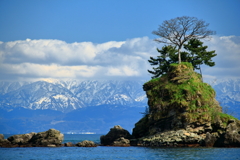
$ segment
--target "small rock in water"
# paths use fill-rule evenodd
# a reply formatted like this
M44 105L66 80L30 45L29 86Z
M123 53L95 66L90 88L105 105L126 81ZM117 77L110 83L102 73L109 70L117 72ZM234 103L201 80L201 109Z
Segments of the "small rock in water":
M84 141L77 143L76 146L81 147L97 147L97 145L92 141L84 140Z
M108 135L104 135L100 137L101 143L102 145L107 146L114 146L114 145L115 140L118 145L119 146L125 146L126 144L126 140L132 139L131 138L131 136L129 132L121 127L120 125L117 125L110 129L110 131L106 134ZM122 139L118 139L120 138L124 138L124 140Z
M65 148L66 147L70 147L74 146L72 142L66 142L68 143L64 143Z

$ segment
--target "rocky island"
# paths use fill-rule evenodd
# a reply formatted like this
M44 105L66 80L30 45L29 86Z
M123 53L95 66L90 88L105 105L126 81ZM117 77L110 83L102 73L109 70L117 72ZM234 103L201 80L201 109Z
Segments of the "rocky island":
M180 64L171 64L169 72L159 78L153 79L143 85L143 89L146 91L149 107L143 118L136 123L131 136L124 129L119 126L112 128L107 135L101 137L101 145L122 146L128 146L127 140L131 140L129 145L134 146L168 147L198 147L202 146L209 147L240 147L240 121L232 116L222 112L222 108L216 100L215 97L215 90L208 84L203 82L200 74L194 72L192 65L189 63L184 62Z
M232 116L222 112L222 108L216 100L215 97L215 90L208 84L203 82L200 74L194 72L192 65L189 63L184 62L180 64L171 64L169 72L159 78L153 79L143 85L143 88L147 95L148 100L149 110L141 120L135 124L135 127L132 134L135 139L131 139L131 145L140 146L156 146L160 147L171 146L175 147L190 146L224 147L240 147L240 121Z
M99 146L92 141L86 140L74 144L71 142L67 142L63 144L64 135L59 131L54 129L49 129L49 130L42 132L37 133L33 132L25 134L20 134L11 136L6 139L5 140L3 134L0 134L0 147L10 148L17 147L64 147L95 147Z
M48 131L42 132L37 133L33 132L25 134L14 135L9 137L6 139L5 140L3 134L0 134L0 147L58 147L62 146L62 144L64 136L60 131L53 129L49 129Z

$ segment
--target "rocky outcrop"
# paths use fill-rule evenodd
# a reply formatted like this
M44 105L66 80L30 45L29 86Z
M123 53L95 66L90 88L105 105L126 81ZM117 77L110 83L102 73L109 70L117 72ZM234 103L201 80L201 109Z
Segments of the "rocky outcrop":
M130 146L130 140L128 139L123 138L125 137L121 137L117 139L113 142L112 146L117 146L126 147Z
M186 147L201 146L203 142L203 138L195 133L189 132L183 129L179 129L181 130L173 131L168 131L156 134L152 136L147 136L136 141L135 139L131 140L131 145L138 146L143 146L162 147Z
M189 63L182 63L180 64L172 64L168 73L159 78L154 79L144 84L143 88L146 92L148 100L149 113L145 113L145 115L140 121L135 124L135 128L133 130L133 136L136 138L130 141L132 145L148 146L196 146L219 147L239 147L240 143L240 122L235 118L222 112L222 108L215 99L215 92L209 84L202 82L201 76L197 73L193 71L192 65Z
M11 147L11 143L6 139L4 139L4 135L2 134L0 134L0 147Z
M49 146L57 146L55 147L61 146L64 136L60 131L53 129L49 129L49 130L44 132L40 132L34 135L33 136L29 141L29 143L30 143L34 146L46 147Z
M17 146L31 146L31 144L29 142L34 135L36 134L35 132L31 132L31 133L24 134L14 135L8 138L7 140L14 146L14 145Z
M230 119L229 124L226 129L226 132L224 136L224 146L231 147L240 147L240 121L236 120L231 120Z
M71 147L76 146L71 142L67 142L63 144L65 145L63 146L67 147Z
M122 126L117 125L110 129L110 131L106 134L108 135L104 135L100 137L101 145L108 146L128 146L130 144L129 139L131 139L131 136L129 132L121 127Z
M208 132L207 131L206 136L204 140L204 144L205 142L204 146L208 147L212 147L216 145L215 144L217 141L219 137L218 138L218 134L213 134L215 133L212 134Z
M92 141L84 140L84 141L77 143L76 146L81 147L97 147L97 145Z
M33 133L22 134L10 136L8 139L4 139L3 135L0 135L0 147L58 147L62 146L63 136L63 135L60 131L53 129L49 129L48 131L36 133L32 132Z

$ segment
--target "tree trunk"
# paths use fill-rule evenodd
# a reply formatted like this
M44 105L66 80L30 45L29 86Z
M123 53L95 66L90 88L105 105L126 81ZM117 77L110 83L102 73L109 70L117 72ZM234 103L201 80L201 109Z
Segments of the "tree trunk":
M180 50L181 48L179 46L178 51L178 59L180 65L181 63L181 57Z
M200 65L200 63L199 65L201 77L202 83L203 81L202 73Z

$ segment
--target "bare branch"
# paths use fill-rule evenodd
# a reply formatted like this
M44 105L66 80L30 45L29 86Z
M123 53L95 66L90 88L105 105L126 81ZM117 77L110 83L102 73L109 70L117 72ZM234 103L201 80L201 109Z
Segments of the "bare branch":
M160 43L163 43L173 45L178 47L177 50L178 50L179 58L179 63L181 63L181 60L180 51L184 43L185 43L191 39L201 39L208 38L216 32L208 29L206 28L210 25L209 24L202 20L200 20L195 17L181 16L183 17L178 17L173 19L167 20L164 21L159 27L157 31L153 31L152 33L160 37L160 38L154 40Z

